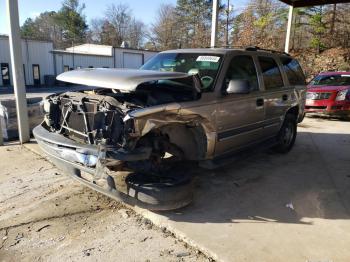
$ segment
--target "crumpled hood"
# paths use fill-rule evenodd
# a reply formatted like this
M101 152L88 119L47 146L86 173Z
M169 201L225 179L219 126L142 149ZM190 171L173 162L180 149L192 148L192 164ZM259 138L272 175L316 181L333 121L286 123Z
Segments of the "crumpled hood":
M175 72L167 72L147 70L133 69L120 69L98 68L88 68L84 69L81 69L69 71L61 74L57 76L57 80L76 84L99 87L112 89L116 89L121 91L128 92L135 91L138 85L148 82L158 80L176 79L179 78L194 77L196 76L191 76L185 73ZM198 91L200 87L194 86L194 90ZM195 86L196 81L194 81Z

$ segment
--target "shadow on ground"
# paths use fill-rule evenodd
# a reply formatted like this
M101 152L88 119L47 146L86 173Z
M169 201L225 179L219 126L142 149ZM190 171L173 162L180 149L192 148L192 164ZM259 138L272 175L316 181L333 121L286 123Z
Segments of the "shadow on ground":
M227 167L212 171L198 169L194 170L198 178L194 202L189 206L177 211L159 213L172 220L194 223L287 223L312 224L309 218L340 219L349 219L350 201L349 189L350 185L350 134L312 133L302 131L298 133L296 145L290 153L283 155L277 154L270 151L256 154L252 153L249 157L236 162Z

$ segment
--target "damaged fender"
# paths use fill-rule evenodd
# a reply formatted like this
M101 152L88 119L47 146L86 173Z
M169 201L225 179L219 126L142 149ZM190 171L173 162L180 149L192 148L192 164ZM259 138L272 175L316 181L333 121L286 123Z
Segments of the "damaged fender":
M213 157L216 135L214 127L210 123L210 121L197 114L194 113L187 109L182 111L181 105L177 103L173 103L155 107L137 110L131 112L124 118L124 122L130 121L134 121L134 133L130 135L138 140L152 131L158 129L165 129L170 126L177 125L185 126L193 128L199 128L203 130L203 134L205 137L205 141L196 141L198 146L202 147L203 155L194 157L200 159ZM180 130L176 130L171 137L176 137L175 133ZM190 141L182 141L186 143Z

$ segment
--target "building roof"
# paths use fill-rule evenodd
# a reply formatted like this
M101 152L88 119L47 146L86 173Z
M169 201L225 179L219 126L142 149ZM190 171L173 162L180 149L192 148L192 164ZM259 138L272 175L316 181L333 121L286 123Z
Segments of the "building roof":
M53 41L49 40L40 40L29 38L21 37L22 40L27 41L39 42L48 43L53 43ZM0 39L9 39L9 36L5 34L0 34Z
M87 44L83 44L66 48L65 51L78 54L85 54L103 56L112 56L112 46L86 43Z
M86 43L88 44L84 44L71 47L67 48L63 50L56 49L51 52L56 53L60 53L85 55L96 56L113 56L113 47L114 49L125 50L133 51L146 52L153 52L158 53L159 51L148 50L144 49L129 48L115 47L107 45L92 44Z
M321 5L330 4L345 3L349 3L350 1L350 0L280 0L280 1L285 3L294 7L303 7Z

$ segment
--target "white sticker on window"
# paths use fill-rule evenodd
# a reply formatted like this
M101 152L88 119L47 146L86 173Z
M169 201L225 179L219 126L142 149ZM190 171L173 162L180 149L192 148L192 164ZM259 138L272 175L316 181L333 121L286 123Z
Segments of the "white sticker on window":
M196 61L205 62L213 62L217 63L220 59L220 57L218 56L198 56L198 59L197 57Z

